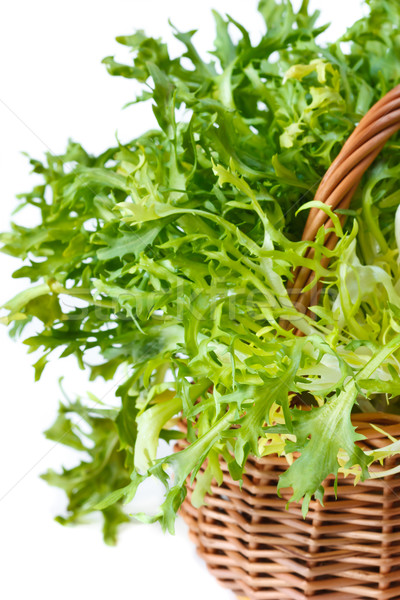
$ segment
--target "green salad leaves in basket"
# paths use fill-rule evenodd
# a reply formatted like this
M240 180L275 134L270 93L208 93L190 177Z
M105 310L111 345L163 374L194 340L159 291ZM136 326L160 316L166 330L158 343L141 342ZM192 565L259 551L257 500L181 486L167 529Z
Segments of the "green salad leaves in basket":
M400 82L400 6L397 0L369 0L369 15L354 24L336 43L318 43L327 26L316 25L318 12L310 13L307 0L296 13L288 0L262 0L258 8L266 23L262 38L255 40L234 18L215 13L216 43L206 59L197 52L195 31L173 33L181 43L181 55L172 58L165 43L140 31L116 39L131 50L132 60L122 65L109 56L103 60L110 74L139 82L143 91L132 103L151 102L155 126L127 144L119 144L96 157L87 153L78 142L70 142L64 155L47 154L44 160L31 159L32 170L42 176L42 183L20 197L21 207L34 207L41 221L31 228L15 224L1 236L3 251L22 260L14 276L27 282L23 291L4 305L8 312L2 319L36 356L34 367L38 380L54 352L60 359L72 354L91 377L117 382L113 406L84 397L61 404L56 421L45 435L76 449L83 459L76 467L43 475L48 482L64 488L69 498L67 523L95 510L104 512L106 541L113 542L118 524L128 519L123 508L146 478L157 477L165 486L165 499L156 515L135 515L173 530L176 513L185 498L187 477L196 482L193 503L200 506L213 480L222 481L221 460L227 461L232 479L241 480L248 455L285 454L289 462L278 488L292 488L291 501L302 502L304 516L313 497L323 502L322 482L329 475L341 472L361 480L370 477L373 462L400 451L400 443L387 438L386 450L364 452L350 418L353 412L400 411L400 298L399 141L392 137L361 181L348 208L335 211L313 199L318 185L352 131L371 106ZM322 225L313 239L301 239L310 208L328 213L331 225L327 233ZM294 274L303 268L313 273L302 292L315 300L308 312L292 297ZM168 456L156 457L160 438L171 443ZM173 440L185 438L186 448L174 453ZM27 338L23 328L32 321L36 333ZM336 244L325 245L328 234L336 235ZM100 358L91 364L94 350Z

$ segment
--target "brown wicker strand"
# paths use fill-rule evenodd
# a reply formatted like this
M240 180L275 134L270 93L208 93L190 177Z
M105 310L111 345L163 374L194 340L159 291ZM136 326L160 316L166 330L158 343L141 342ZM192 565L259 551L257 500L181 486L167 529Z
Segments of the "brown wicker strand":
M360 122L323 178L315 196L315 200L322 202L334 209L340 208L345 209L349 207L352 198L364 173L376 158L389 138L400 129L400 86L397 86L376 104ZM308 292L302 295L302 291L312 280L314 275L310 269L303 267L295 271L293 282L288 285L292 302L307 308L313 303L317 302L321 286L312 294ZM333 224L328 215L317 208L311 208L303 234L302 239L313 241L320 227L331 228ZM334 240L329 243L329 247L334 247L336 237L331 233L330 238ZM312 257L312 248L306 253ZM330 262L326 258L324 266Z

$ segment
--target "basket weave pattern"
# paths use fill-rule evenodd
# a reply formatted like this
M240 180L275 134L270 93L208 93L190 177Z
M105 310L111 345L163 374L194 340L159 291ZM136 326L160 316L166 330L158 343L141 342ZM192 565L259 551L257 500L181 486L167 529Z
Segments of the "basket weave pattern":
M378 600L400 599L400 474L378 479L371 478L354 486L354 477L339 476L338 494L335 500L332 476L325 481L325 507L313 500L307 518L303 519L300 505L292 504L285 509L292 490L281 490L282 498L277 497L276 491L279 475L287 469L285 457L269 456L260 459L252 457L247 461L242 488L230 477L226 463L220 459L224 476L222 486L212 485L212 494L206 496L206 504L198 510L191 505L192 486L188 480L188 495L181 509L181 514L189 527L190 535L211 572L224 585L240 596L253 600L304 600L311 597L320 600L365 600L371 598ZM364 173L377 156L391 135L400 129L400 86L397 86L373 107L360 122L322 180L314 198L334 208L348 208L352 197ZM371 421L396 438L400 438L400 416L377 414L354 415L353 423L366 438L360 445L365 449L381 447L388 443L387 437L370 426ZM291 299L300 310L306 311L317 302L321 286L317 285L305 294L301 291L313 279L313 272L300 267L295 273L290 289ZM333 224L325 212L313 207L310 212L302 239L313 240L320 227L330 228ZM332 249L337 242L334 233L326 232L325 245ZM375 470L390 468L396 459L390 459ZM185 446L185 441L178 441L177 451ZM313 256L311 248L307 256Z
M276 489L279 476L288 466L285 457L268 456L260 459L253 457L248 460L242 488L230 477L226 463L221 463L224 476L223 485L212 485L212 494L206 496L206 504L197 510L191 503L192 488L188 482L188 495L181 509L181 514L189 527L190 536L209 569L222 585L251 600L304 600L311 597L320 600L363 600L370 598L381 600L400 598L400 475L378 479L369 479L354 486L354 476L339 476L337 501L334 494L333 477L325 481L325 507L312 500L307 518L303 519L300 505L292 504L284 510L292 490L281 490L282 498L277 498ZM400 437L400 417L381 414L357 415L358 432L366 436L367 440L362 444L365 450L388 444L387 437L368 426L369 419L395 437ZM184 442L179 442L180 449L184 447Z

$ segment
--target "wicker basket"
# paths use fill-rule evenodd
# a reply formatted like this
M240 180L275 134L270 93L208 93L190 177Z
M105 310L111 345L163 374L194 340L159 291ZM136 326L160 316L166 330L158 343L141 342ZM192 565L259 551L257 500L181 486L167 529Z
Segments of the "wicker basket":
M224 478L222 486L212 485L212 495L206 495L206 504L198 510L191 505L191 485L181 511L200 554L215 577L239 596L254 600L306 599L331 600L400 599L400 475L378 479L370 479L355 486L353 477L339 477L338 497L335 501L332 477L325 480L326 500L324 508L316 501L311 502L308 517L303 519L299 505L292 504L284 510L291 490L282 490L282 498L277 498L276 489L279 476L287 467L286 459L270 456L259 459L253 457L248 460L242 486L231 479L226 464L221 462ZM400 86L397 86L375 105L360 122L321 182L315 197L333 208L347 208L363 174L376 157L390 136L400 128ZM375 448L387 444L387 438L368 424L373 422L395 437L400 437L400 416L377 414L354 415L353 423L366 438L362 443L364 448ZM314 275L308 269L297 269L291 289L292 300L305 311L317 301L320 287L315 286L314 291L302 294L302 290ZM329 228L332 224L324 211L312 208L302 237L312 241L321 225ZM333 233L326 236L326 245L332 249L337 241ZM186 444L182 441L177 444L177 450ZM387 460L384 469L393 463Z

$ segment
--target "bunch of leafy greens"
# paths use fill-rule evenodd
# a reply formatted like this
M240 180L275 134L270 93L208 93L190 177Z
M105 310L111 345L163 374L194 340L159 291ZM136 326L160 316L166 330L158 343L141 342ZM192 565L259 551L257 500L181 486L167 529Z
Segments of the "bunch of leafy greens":
M343 465L366 479L373 456L354 444L359 438L350 420L353 411L380 409L399 413L400 377L400 274L395 216L400 200L398 186L400 146L393 137L358 189L344 229L335 221L339 242L334 250L325 250L322 230L314 243L300 241L308 206L324 173L355 126L371 105L400 81L400 6L397 0L369 0L369 15L354 24L338 42L319 46L317 37L327 28L314 25L319 13L309 14L307 0L296 14L288 0L262 0L258 8L265 21L265 32L256 44L242 25L215 12L216 40L210 59L203 59L194 47L194 31L173 33L182 44L182 54L171 59L166 44L139 31L117 40L132 50L132 64L120 64L110 57L103 60L111 75L130 78L142 85L142 94L132 102L152 102L156 126L128 144L119 144L98 156L89 155L78 143L70 142L65 154L31 161L34 172L42 176L42 184L21 197L21 206L36 207L41 223L31 228L14 224L10 233L2 234L3 251L24 261L13 277L30 279L30 286L6 304L11 332L19 336L32 320L38 332L23 342L40 355L34 366L39 379L51 353L61 348L61 357L75 355L81 368L91 370L91 377L118 382L118 409L82 400L62 404L56 422L46 435L82 452L82 462L73 469L46 473L47 482L63 487L69 496L68 516L60 521L71 522L96 509L104 512L106 541L113 542L117 525L127 519L121 505L131 500L142 481L153 475L165 484L166 498L158 513L150 517L172 531L176 513L185 497L187 477L197 481L194 503L200 504L213 478L221 482L220 457L227 461L232 477L240 480L249 456L272 451L301 453L281 478L280 487L292 487L294 501L302 501L304 515L313 494L322 501L324 479ZM285 289L295 266L310 266L326 287L314 319L297 311ZM186 435L187 448L161 459L156 456L159 439L172 440ZM288 320L305 334L302 338L281 325ZM91 367L88 357L94 348L103 360ZM185 435L177 427L178 416L188 422ZM304 258L309 245L315 246L315 259ZM320 258L329 255L330 268L322 268ZM305 402L311 410L300 410L299 401ZM208 459L204 476L198 469Z

